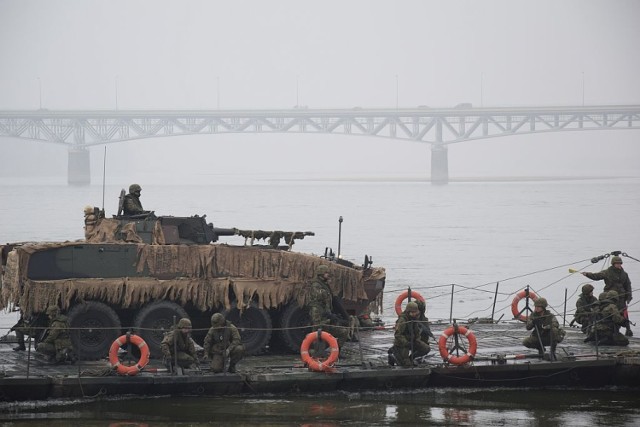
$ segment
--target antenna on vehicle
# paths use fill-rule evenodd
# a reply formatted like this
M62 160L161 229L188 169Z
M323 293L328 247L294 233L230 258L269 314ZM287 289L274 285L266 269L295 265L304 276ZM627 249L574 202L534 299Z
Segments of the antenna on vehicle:
M107 149L106 144L104 148L103 165L103 189L102 208L102 212L104 212L105 200L105 190L106 170L106 155Z
M337 255L338 259L340 258L341 250L341 230L343 219L343 218L344 217L340 216L338 222L339 220L339 229L338 244Z

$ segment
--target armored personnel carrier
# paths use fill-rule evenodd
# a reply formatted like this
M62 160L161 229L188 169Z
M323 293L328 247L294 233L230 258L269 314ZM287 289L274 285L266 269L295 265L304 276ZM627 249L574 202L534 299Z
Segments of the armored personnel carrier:
M363 266L334 257L331 250L325 249L324 257L292 251L295 241L314 233L216 228L202 216L183 217L157 216L153 213L128 217L119 214L107 219L99 208L86 207L85 212L85 240L53 243L23 243L0 246L3 270L0 293L0 308L18 307L24 319L34 331L46 326L45 309L57 304L68 316L74 347L79 359L90 360L106 357L111 344L118 336L129 331L141 336L149 346L152 357L161 357L160 344L164 333L183 316L192 319L194 340L202 345L212 313L221 312L239 327L247 354L256 354L277 345L296 352L307 332L308 319L305 308L307 283L311 280L318 265L327 265L332 275L331 287L347 314L356 315L371 305L380 307L385 280L385 269L372 267L371 259L365 255ZM221 236L244 236L244 244L218 243Z

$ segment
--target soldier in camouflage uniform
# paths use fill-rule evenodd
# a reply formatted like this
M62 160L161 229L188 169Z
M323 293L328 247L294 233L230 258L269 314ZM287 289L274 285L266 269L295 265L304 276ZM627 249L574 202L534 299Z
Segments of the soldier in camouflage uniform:
M396 322L394 337L394 343L389 352L389 364L393 366L396 362L403 367L409 367L413 366L413 360L428 354L430 350L429 345L421 337L422 329L419 321L420 315L418 304L412 301L407 304L404 312L400 314Z
M56 306L51 306L47 308L46 313L50 320L48 328L42 341L36 346L36 351L46 356L49 362L63 363L67 361L71 362L75 361L75 356L73 350L72 343L70 339L68 322L66 316L60 313L60 309Z
M629 339L619 332L620 327L624 325L626 320L620 311L617 305L618 293L615 291L602 292L599 296L600 308L597 317L597 321L593 333L584 341L597 341L597 345L608 345L625 346L629 344Z
M348 331L346 327L341 327L339 324L348 320L342 319L332 311L332 294L329 286L330 276L327 265L319 265L316 269L315 276L311 283L308 296L307 308L311 323L313 329L321 328L332 335L336 338L340 348L348 339Z
M141 191L140 185L136 184L132 184L129 188L129 194L124 196L123 207L123 214L126 216L138 215L143 214L147 214L151 211L144 211L140 201Z
M624 270L622 266L623 262L621 256L613 256L611 260L611 266L605 270L597 273L583 272L581 274L594 281L604 280L605 284L604 288L604 292L612 291L616 291L618 295L617 307L622 313L626 306L632 299L632 291L630 279L628 275ZM625 319L626 336L633 336L630 326L630 321Z
M236 373L236 365L241 359L244 354L244 347L241 342L241 337L237 328L230 322L225 320L225 317L220 313L214 313L211 318L211 326L204 340L204 351L205 357L211 359L211 370L215 373L219 373L224 371L225 360L229 357L228 372L232 373Z
M199 366L194 340L190 337L192 325L188 318L181 318L175 328L166 333L161 343L161 348L164 358L165 364L170 371L176 360L179 367L186 368L191 368L194 366ZM177 351L177 358L175 356Z
M565 335L565 331L559 327L559 323L553 314L547 310L548 304L546 298L538 298L534 303L534 312L528 317L526 325L526 330L533 330L530 336L523 340L523 345L528 348L538 349L539 353L542 355L544 351L542 346L549 346L551 357L554 357L556 344L562 341Z
M594 317L598 310L598 300L593 294L594 287L590 284L586 284L582 286L580 298L576 301L576 310L574 317L575 322L582 325L581 331L588 335L591 324L595 321Z

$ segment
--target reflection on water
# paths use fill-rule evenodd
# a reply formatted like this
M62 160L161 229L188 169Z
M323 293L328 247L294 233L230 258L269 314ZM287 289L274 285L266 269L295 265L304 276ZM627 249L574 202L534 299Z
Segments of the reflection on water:
M574 426L607 425L634 426L640 425L640 397L636 391L618 390L502 390L475 390L458 389L454 390L424 390L401 393L346 393L294 396L282 398L206 397L119 398L94 401L53 401L45 403L7 404L0 406L1 426L27 426L42 425L45 418L49 427L64 426L104 426L114 427L227 425L232 426L258 425L267 426L341 426L436 425L449 426L488 425L547 426Z

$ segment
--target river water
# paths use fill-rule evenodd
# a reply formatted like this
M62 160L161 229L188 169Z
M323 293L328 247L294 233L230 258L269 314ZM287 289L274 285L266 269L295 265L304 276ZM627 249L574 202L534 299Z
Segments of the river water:
M591 265L590 258L617 250L640 260L640 178L516 181L469 180L438 187L418 180L290 180L274 176L210 175L195 185L163 185L143 182L142 205L160 215L204 215L218 227L312 231L317 234L296 243L294 250L322 254L329 246L346 258L361 263L366 253L387 270L384 322L394 322L393 304L396 294L410 286L428 300L428 315L431 320L511 316L510 304L514 294L527 285L547 299L562 323L566 295L568 324L584 277L568 273L568 268L598 271L608 266L607 259ZM160 398L6 405L0 413L1 426L40 425L46 417L48 424L105 426L127 420L133 425L168 426L241 425L425 425L640 425L640 397L619 390L593 391L415 390L407 393L372 393L327 395L214 398ZM83 207L103 205L103 185L96 184L86 187L69 187L58 179L45 182L17 180L0 184L0 242L73 240L82 238ZM129 182L104 188L106 215L115 214L119 190ZM640 263L626 256L623 265L636 285L640 279ZM0 315L0 326L9 327L16 317L12 312ZM639 319L638 295L629 308L631 321ZM602 290L603 282L596 282L596 295ZM243 243L235 238L222 238L231 243ZM344 218L339 239L339 216Z

